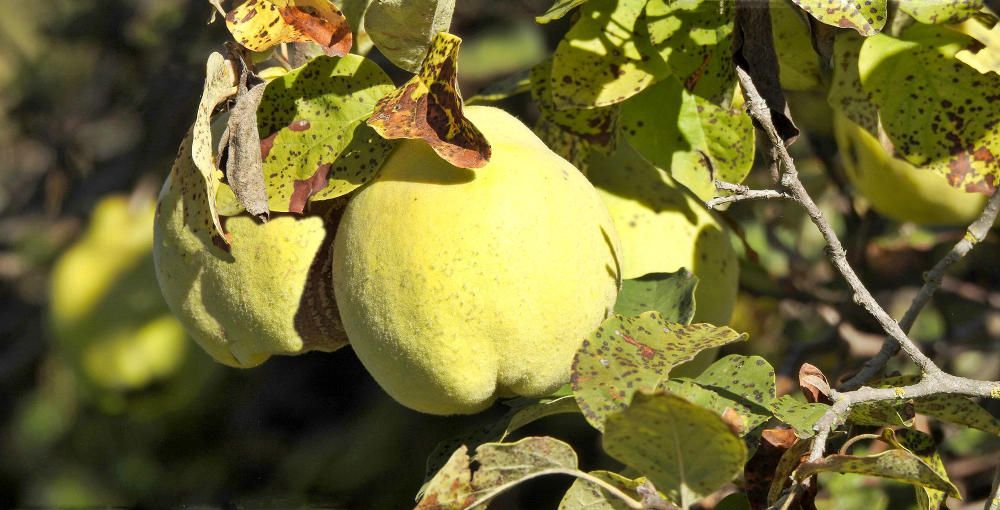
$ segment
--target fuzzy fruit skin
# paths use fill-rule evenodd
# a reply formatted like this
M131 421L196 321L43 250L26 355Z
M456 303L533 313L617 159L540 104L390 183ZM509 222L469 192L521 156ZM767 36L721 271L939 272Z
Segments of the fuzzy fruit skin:
M310 331L303 327L303 317L307 315L314 325L328 316L334 322L337 314L335 307L314 307L312 302L304 299L307 277L316 258L326 259L322 251L330 249L323 218L316 216L305 217L277 216L262 224L246 216L227 217L224 226L231 239L230 254L205 243L185 223L184 205L187 198L175 184L172 173L162 187L154 227L154 259L160 288L170 308L197 343L216 360L228 366L247 368L261 364L272 355L295 355L311 350L333 351L347 344L337 325Z
M377 178L357 194L348 205L338 231L333 250L334 287L344 326L355 352L378 383L401 404L422 412L441 415L473 413L488 407L498 395L542 396L568 381L572 359L581 342L609 314L618 293L617 237L612 221L592 186L575 167L552 152L524 124L500 109L471 106L464 113L483 133L492 146L492 160L482 168L471 170L456 168L442 160L422 141L404 141L386 162Z
M988 199L985 195L965 192L950 185L944 176L932 170L919 168L908 162L890 155L877 138L839 112L834 115L834 131L847 176L858 191L867 198L876 211L896 221L932 225L967 225L978 217Z
M108 196L96 204L86 231L59 259L53 269L50 286L50 323L59 346L90 383L102 390L120 391L139 390L154 382L168 378L179 371L188 356L188 341L181 326L171 315L155 287L151 251L154 207L151 201L131 203L127 196Z
M696 306L693 321L721 325L729 324L738 293L739 267L738 255L732 245L729 232L700 201L673 181L666 173L647 162L634 149L621 142L615 153L609 156L597 153L591 155L588 176L597 188L613 219L622 245L622 276L626 280L657 272L674 272L682 268L687 269L699 278L695 293ZM695 359L672 371L672 375L696 375L716 358L716 349L701 352Z

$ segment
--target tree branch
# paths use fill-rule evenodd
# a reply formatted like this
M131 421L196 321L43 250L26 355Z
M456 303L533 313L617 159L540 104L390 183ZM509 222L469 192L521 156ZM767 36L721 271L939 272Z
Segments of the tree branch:
M980 216L968 228L965 235L925 276L925 282L900 321L899 324L903 331L909 331L919 314L942 284L945 273L949 267L961 259L986 238L1000 211L1000 193L995 193L989 199ZM888 362L899 350L899 344L887 338L880 350L874 357L865 363L859 372L841 385L842 390L855 389L870 380L881 371Z
M716 180L715 185L717 190L731 192L731 195L714 197L706 203L708 208L713 209L725 204L746 200L761 199L792 199L793 197L787 193L775 190L755 190L743 185Z

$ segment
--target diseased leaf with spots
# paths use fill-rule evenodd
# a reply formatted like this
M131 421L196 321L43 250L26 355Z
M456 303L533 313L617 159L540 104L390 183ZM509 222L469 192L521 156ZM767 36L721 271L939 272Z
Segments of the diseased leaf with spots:
M672 75L679 79L686 90L715 104L726 106L732 101L733 89L736 79L732 56L735 3L715 0L650 0L645 7L645 20L652 45L666 63Z
M646 475L654 485L672 501L684 508L729 482L741 471L746 458L746 448L743 442L715 412L702 408L674 394L643 391L635 394L630 404L624 409L608 415L603 441L604 450L614 458Z
M773 368L764 358L757 356L730 355L714 362L693 381L704 387L737 404L734 408L745 418L749 430L761 425L771 417L770 406L775 397L775 373Z
M645 24L642 20L645 0L590 0L582 7L579 18L559 44L554 54L550 79L554 104L559 108L592 108L619 103L643 90L669 74L668 68L651 48Z
M944 478L917 456L910 452L902 449L895 449L870 456L830 455L815 462L801 464L792 475L795 479L801 481L815 474L823 472L851 473L881 477L909 484L943 491L952 497L961 498L957 489L951 482Z
M950 481L942 460L937 451L937 445L932 437L920 431L909 429L901 429L897 431L887 428L882 432L883 440L898 448L908 451L921 459L944 480ZM939 510L946 499L946 492L921 486L916 486L915 490L918 507L922 510Z
M658 167L670 170L671 176L706 202L716 195L713 179L737 183L743 181L752 166L755 151L753 123L745 110L719 107L705 99L687 92L676 78L668 78L646 90L622 105L622 129L626 139L645 158Z
M641 389L655 389L667 378L671 369L693 358L698 352L746 339L746 335L742 335L727 327L719 327L708 324L696 324L686 325L665 320L658 312L646 312L636 317L612 316L584 340L573 361L571 382L577 402L585 417L596 428L602 431L604 420L609 413L625 408L635 392Z
M630 507L619 498L610 494L599 486L586 480L576 479L562 499L557 510L625 510ZM600 470L591 472L587 474L604 481L615 487L636 500L642 499L637 490L645 481L644 477L634 480L612 472Z
M927 415L937 419L977 429L1000 437L1000 422L988 411L970 398L961 395L947 394L939 394L912 399L913 408L916 413ZM919 381L919 376L893 376L884 378L872 384L873 386L883 388L907 386Z
M652 273L633 279L623 280L614 308L615 313L625 316L635 316L647 311L658 311L666 321L688 324L692 321L695 309L694 292L699 280L688 269L682 268L674 273Z
M973 38L976 42L957 52L954 57L972 67L982 74L991 73L1000 74L1000 23L994 24L992 28L988 28L982 21L976 18L971 18L959 24L951 27Z
M462 509L485 502L511 486L528 479L547 473L576 472L577 456L569 445L551 437L529 437L514 443L490 443L479 446L470 458L464 445L459 447L444 466L431 480L416 507L417 510Z
M983 8L983 0L898 0L898 6L899 10L911 16L920 23L929 24L949 24L958 23L967 19Z
M813 48L809 24L801 10L788 7L785 0L769 0L772 25L772 36L774 49L778 58L780 82L783 89L797 91L814 89L820 87L823 79L819 56ZM843 32L847 34L857 34L854 32Z
M970 192L990 193L995 189L1000 171L1000 75L980 73L956 59L954 54L972 42L967 36L940 26L917 24L905 30L902 38L880 35L867 39L861 49L859 66L862 83L878 105L883 128L899 154L917 166L928 166L945 175L952 186Z
M887 0L791 0L813 17L822 23L836 27L853 29L863 36L871 36L879 33L885 25L886 17Z
M914 405L908 401L882 401L878 402L866 402L857 404L852 407L847 419L849 423L858 425L879 426L912 426L915 410Z
M826 405L817 403L808 403L799 401L790 396L786 395L771 402L771 410L774 416L782 422L792 426L797 436L804 439L812 437L815 433L813 426L830 407Z
M373 0L365 14L365 29L379 51L394 64L402 69L417 73L437 33L449 31L456 0Z
M246 48L258 52L262 52L282 43L305 42L315 42L329 55L343 56L350 52L352 45L352 32L347 20L338 8L329 0L247 0L226 14L226 24L235 39Z
M182 143L175 162L176 180L185 203L185 221L192 231L208 246L214 245L223 248L228 246L229 240L221 224L216 208L216 193L222 178L222 171L217 167L211 127L211 116L216 106L235 94L237 90L236 76L233 67L220 53L211 53L206 64L206 76L195 120L189 135ZM185 171L189 168L186 157L193 162L195 172Z
M347 194L366 182L373 176L392 149L392 143L382 139L364 123L379 98L393 90L392 82L374 62L358 55L348 55L342 58L318 57L306 65L268 83L258 114L258 127L262 137L261 150L264 157L264 172L269 198L269 206L272 211L302 212L309 201L328 200Z
M834 45L833 68L833 76L827 99L829 104L834 108L842 112L852 121L861 126L875 137L878 133L878 109L872 100L871 94L862 87L858 66L858 61L864 38L853 32L845 32L837 35Z
M559 109L553 101L550 78L553 60L548 59L533 68L531 72L531 96L539 108L540 114L535 130L541 139L556 152L585 172L587 155L591 149L599 150L606 154L611 152L616 144L616 134L620 109L616 105L600 108L571 108Z
M464 116L461 97L457 87L457 59L461 38L442 32L436 36L418 74L402 86L380 100L368 122L383 138L392 139L404 138L425 140L439 156L453 165L463 168L478 168L484 166L489 160L491 153L489 142L473 123Z

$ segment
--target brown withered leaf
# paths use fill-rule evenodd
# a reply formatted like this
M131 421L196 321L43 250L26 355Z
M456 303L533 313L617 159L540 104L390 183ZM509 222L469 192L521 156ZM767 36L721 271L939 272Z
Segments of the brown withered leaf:
M353 43L351 30L345 15L329 0L248 0L227 13L226 24L236 40L250 50L261 52L279 44L297 42L314 42L320 45L329 56L343 56L349 52Z
M269 216L268 198L264 180L262 155L260 148L261 144L256 114L265 89L265 83L256 76L248 63L249 56L247 51L233 44L229 47L231 60L240 71L239 83L234 106L231 110L227 127L222 137L222 141L225 145L225 153L220 147L219 158L225 154L224 168L228 183L242 207L253 216L264 222Z
M805 362L800 368L799 373L799 386L807 401L811 403L819 403L832 405L829 395L831 391L831 388L827 378L818 367Z
M761 510L768 507L768 493L775 476L775 472L784 454L799 440L792 429L765 429L762 433L758 448L754 455L744 467L744 474L747 496L750 502L750 507L754 510Z
M367 123L385 139L421 139L427 142L439 156L455 166L463 168L478 168L484 166L489 160L491 153L490 145L483 135L463 114L463 102L457 86L457 59L461 38L442 31L436 35L421 65L419 73L402 86L379 101Z

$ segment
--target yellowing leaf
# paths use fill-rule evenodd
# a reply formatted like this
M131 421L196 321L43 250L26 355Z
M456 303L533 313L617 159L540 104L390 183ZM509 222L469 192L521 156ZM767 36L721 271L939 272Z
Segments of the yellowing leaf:
M489 143L478 129L464 116L461 97L457 87L457 57L461 38L441 31L434 39L417 75L378 102L368 124L385 139L421 139L427 142L439 156L455 166L463 168L476 168L484 166L489 160L491 152Z
M875 35L882 29L886 21L886 0L791 0L816 19L825 24L842 28L850 28L865 36Z
M346 18L336 6L328 0L249 0L230 11L226 16L226 25L237 41L250 50L261 52L279 44L294 42L314 42L320 45L328 55L342 56L350 51L352 44L352 34Z
M984 74L991 72L1000 75L1000 23L996 23L991 29L984 25L981 20L973 18L967 20L953 28L974 38L978 43L957 52L955 58L963 62Z

